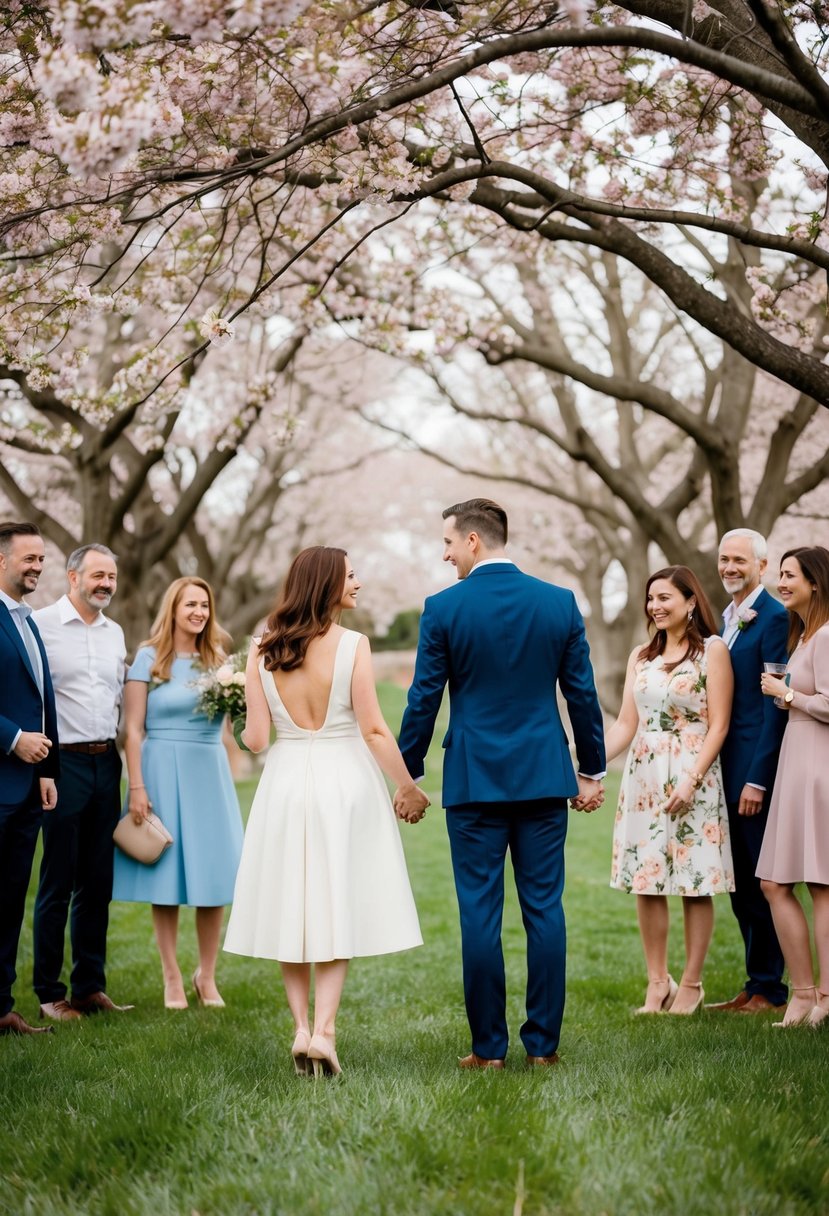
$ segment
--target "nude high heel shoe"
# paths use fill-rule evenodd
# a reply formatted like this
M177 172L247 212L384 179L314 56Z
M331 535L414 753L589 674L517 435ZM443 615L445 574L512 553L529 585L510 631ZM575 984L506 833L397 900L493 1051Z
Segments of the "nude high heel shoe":
M676 1009L675 1004L667 1011L677 1016L690 1016L695 1014L701 1010L703 1006L705 996L701 981L695 982L682 981L679 986L678 990L682 988L696 988L698 991L698 997L694 1004L690 1008L684 1009Z
M829 1019L829 993L816 989L817 1002L810 1013L808 1021L810 1026L814 1028L818 1027ZM821 1000L827 1001L827 1004L821 1004Z
M668 984L668 990L657 1010L648 1009L645 1004L634 1011L635 1016L644 1015L652 1015L669 1011L674 1001L679 987L672 977L668 974L665 980L657 980L653 981L649 980L649 988L651 984Z
M807 1008L793 1011L791 1001L784 1017L781 1021L772 1023L772 1028L788 1028L806 1025L813 1025L812 1016L819 1007L814 999L816 992L814 985L806 987L793 987L792 991L794 995L812 993L812 1000Z
M173 1010L187 1010L188 1004L186 994L179 996L173 996L172 993L180 991L183 993L183 986L180 980L176 983L165 983L164 988L164 1005L166 1009Z
M301 1028L296 1030L296 1035L292 1046L291 1053L297 1075L302 1076L310 1075L312 1070L309 1066L308 1053L311 1039L310 1032L305 1029Z
M310 1042L307 1055L312 1065L315 1079L320 1076L341 1074L342 1070L335 1050L333 1040L322 1034L314 1034Z
M208 1008L225 1008L225 1003L221 996L217 998L205 998L203 995L199 985L200 974L200 970L198 967L192 976L192 983L195 994L201 1006Z

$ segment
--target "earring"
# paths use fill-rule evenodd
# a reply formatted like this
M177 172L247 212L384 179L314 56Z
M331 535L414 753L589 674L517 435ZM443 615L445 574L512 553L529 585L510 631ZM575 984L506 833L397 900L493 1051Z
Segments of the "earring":
M694 609L690 609L688 613L688 617L687 617L689 624L693 619L694 613Z

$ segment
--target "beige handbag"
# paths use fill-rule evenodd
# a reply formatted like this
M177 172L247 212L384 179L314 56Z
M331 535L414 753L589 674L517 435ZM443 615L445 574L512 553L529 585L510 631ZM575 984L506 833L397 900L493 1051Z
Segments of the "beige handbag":
M163 853L173 842L173 838L159 817L152 812L140 823L135 823L129 812L120 819L113 834L114 842L126 855L143 864L151 865L157 862Z

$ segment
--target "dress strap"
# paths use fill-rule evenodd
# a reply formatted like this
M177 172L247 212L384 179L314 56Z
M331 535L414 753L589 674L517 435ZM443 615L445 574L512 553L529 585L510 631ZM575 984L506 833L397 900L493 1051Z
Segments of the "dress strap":
M264 657L261 657L258 664L258 668L263 689L273 722L277 720L278 710L279 706L273 673L266 669L265 664Z
M350 690L357 647L363 635L357 631L345 630L338 647L332 683L332 693L336 691L338 698L347 704L350 704Z

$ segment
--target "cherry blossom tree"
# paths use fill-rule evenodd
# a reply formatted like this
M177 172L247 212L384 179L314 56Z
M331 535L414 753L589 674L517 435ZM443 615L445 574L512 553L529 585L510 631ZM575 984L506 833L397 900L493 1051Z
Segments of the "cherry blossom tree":
M402 407L391 417L365 412L386 429L406 435L444 465L529 488L555 501L552 526L536 539L557 567L576 579L591 616L591 634L605 704L615 704L629 651L643 633L640 591L650 569L664 560L692 564L716 605L724 600L714 561L717 538L730 527L746 525L770 534L793 504L808 514L828 484L829 417L810 399L775 387L774 382L674 311L666 310L646 277L623 273L615 256L575 248L552 262L540 256L536 242L504 242L502 233L468 225L434 239L428 226L408 245L396 231L392 261L401 286L396 295L384 285L380 304L414 320L426 310L453 319L432 341L402 326L395 341L396 354L424 372L445 412L442 430L433 418L410 418ZM372 289L364 274L353 272L360 285L351 300ZM378 330L370 324L366 340Z
M256 271L222 301L218 317L250 307L311 250L330 275L372 228L399 218L424 197L490 212L504 225L552 245L574 242L615 253L650 279L669 302L747 359L820 403L829 402L829 370L808 333L791 342L789 296L826 268L826 166L829 161L829 89L824 80L827 16L821 4L780 6L770 0L718 0L715 5L657 0L615 5L575 0L564 6L536 0L441 4L359 2L322 5L264 0L119 0L32 4L14 0L5 19L1 191L7 214L2 226L17 294L4 328L12 362L33 358L28 341L73 286L90 288L85 251L108 239L116 248L143 243L147 258L167 239L185 243L195 216L211 263L227 266L242 258ZM777 254L774 283L765 268L753 280L752 309L735 311L720 280L676 254L670 239L677 231L693 233L698 244L735 241L748 271L757 270L752 250ZM794 193L760 208L731 179L751 183L773 175L782 156L799 183Z
M396 350L413 328L429 328L440 346L472 337L501 384L539 375L574 425L533 425L539 444L551 453L547 482L578 465L589 494L599 482L621 516L669 555L707 552L706 527L753 518L764 529L825 478L825 446L811 458L801 455L829 398L825 321L829 104L826 5L752 0L643 0L622 4L496 0L486 3L352 0L313 6L298 0L63 0L40 4L11 0L0 44L0 233L5 290L0 320L0 355L14 408L34 407L31 393L84 395L84 319L116 317L121 342L132 310L157 326L135 358L135 379L78 406L82 417L97 409L110 431L149 408L168 420L209 361L208 344L279 314L293 343L332 319L374 345ZM653 307L697 355L691 395L668 374L629 367L609 345L600 358L534 307L473 334L439 289L431 306L411 264L405 281L386 235L405 226L438 237L464 225L470 240L504 241L504 283L512 283L515 263L538 275L576 252L607 292L653 293ZM668 502L637 489L625 462L645 411L678 478ZM67 443L84 445L77 420L49 400ZM766 453L762 476L742 473L748 444ZM618 423L608 449L601 425L609 404ZM140 464L118 453L136 478ZM615 324L630 324L625 304ZM706 494L712 510L695 510Z
M133 644L145 635L165 584L179 574L197 571L214 585L221 619L234 636L242 638L271 605L279 567L305 542L306 526L300 495L317 476L324 484L340 473L357 468L384 446L347 406L349 362L358 366L351 379L378 387L370 356L355 348L341 357L341 391L346 404L337 407L317 390L321 340L299 332L279 340L260 325L183 369L178 383L153 392L135 411L121 402L142 376L155 377L157 365L145 357L130 362L130 344L110 331L124 321L113 314L92 323L89 345L97 349L68 387L58 375L40 387L36 374L3 368L5 393L0 409L0 490L14 514L34 521L62 555L92 538L110 545L119 557L119 594L112 607ZM142 352L147 345L138 316L131 319L131 334ZM230 349L234 354L234 376L226 375ZM322 347L330 358L330 341Z

